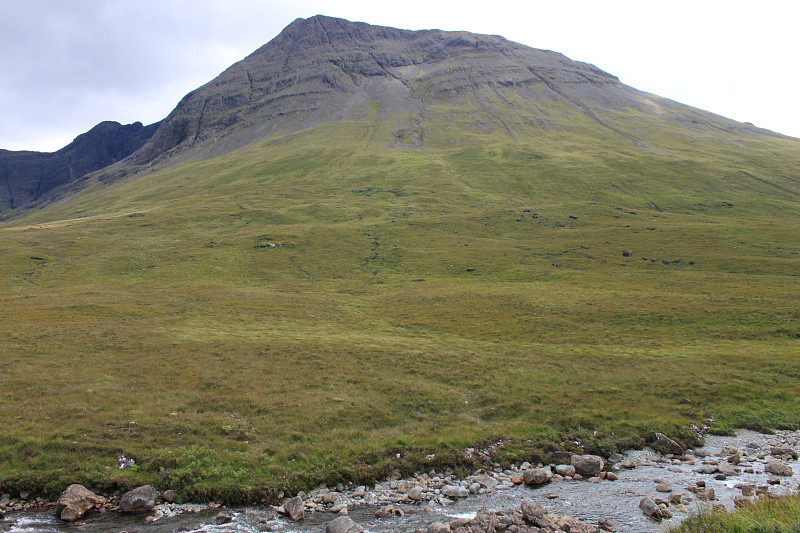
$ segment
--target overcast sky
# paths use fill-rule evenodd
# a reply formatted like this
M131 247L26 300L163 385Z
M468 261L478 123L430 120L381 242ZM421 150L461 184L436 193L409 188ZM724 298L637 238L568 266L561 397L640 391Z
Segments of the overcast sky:
M575 60L592 63L634 87L765 128L800 137L800 106L798 102L800 42L800 4L794 0L729 1L705 0L517 0L462 1L414 0L395 2L367 0L0 0L0 149L56 151L102 120L151 123L165 117L185 94L203 84L274 37L295 18L320 14L408 29L438 28L500 35L530 46L561 52Z

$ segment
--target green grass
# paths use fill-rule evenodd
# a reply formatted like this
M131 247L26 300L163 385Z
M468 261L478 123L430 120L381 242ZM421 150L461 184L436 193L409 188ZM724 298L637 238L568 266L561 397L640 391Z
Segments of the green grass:
M669 132L654 132L661 151L636 149L625 141L576 133L568 142L548 134L511 144L498 132L483 135L463 126L427 135L428 150L391 150L381 141L384 124L342 123L262 143L215 159L189 162L107 185L97 183L71 198L0 225L0 416L6 423L0 438L0 488L56 495L73 481L110 492L146 482L180 490L186 499L257 500L331 479L367 480L439 466L472 467L456 450L488 438L505 440L495 456L504 461L541 457L552 449L614 450L640 444L659 430L691 441L687 428L712 416L721 431L757 420L775 427L800 428L800 255L800 169L797 141L729 138L688 143ZM117 454L136 458L137 469L116 469Z
M766 500L738 509L734 512L721 511L700 513L685 520L680 527L671 530L677 533L796 533L800 527L800 496L796 495L775 500Z

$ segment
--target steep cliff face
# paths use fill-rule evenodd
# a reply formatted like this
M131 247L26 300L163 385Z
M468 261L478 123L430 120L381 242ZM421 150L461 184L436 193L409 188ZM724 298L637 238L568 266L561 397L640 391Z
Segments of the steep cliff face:
M155 164L174 158L215 156L273 135L291 133L325 122L362 119L373 109L384 110L382 118L395 120L399 126L385 142L408 146L422 146L432 109L443 105L467 107L459 112L471 114L478 129L503 129L511 138L535 134L535 129L568 130L575 126L564 117L572 114L612 135L620 136L639 144L648 144L638 133L639 125L623 125L612 119L631 115L651 129L663 122L694 131L728 131L767 136L772 133L638 91L592 65L573 61L559 53L534 49L494 36L435 30L409 31L321 16L296 20L270 42L205 85L187 95L161 125L151 140L129 160L130 165Z
M106 120L78 137L66 147L51 153L0 150L0 211L16 208L47 197L48 193L61 186L78 180L86 174L105 167L126 157L138 149L151 137L158 127L158 123L144 127L140 122L124 125Z

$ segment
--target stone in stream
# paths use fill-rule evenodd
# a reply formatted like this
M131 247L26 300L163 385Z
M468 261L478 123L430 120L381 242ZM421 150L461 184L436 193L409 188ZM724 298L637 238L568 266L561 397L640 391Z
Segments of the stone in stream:
M442 488L442 493L446 496L452 498L464 498L470 495L469 490L463 487L454 485L448 485Z
M659 483L656 487L655 491L662 493L669 493L673 492L673 488L669 485L666 483Z
M305 506L301 498L296 496L287 500L284 504L284 509L285 513L291 520L296 521L302 520L304 517L304 510Z
M660 508L652 498L648 497L645 497L640 500L639 506L643 513L647 516L656 520L660 520L663 518L668 518L664 512L664 510Z
M451 529L449 524L442 522L434 522L427 526L426 533L450 533Z
M523 475L523 480L526 485L537 486L548 483L552 477L552 473L549 468L539 468L535 469L526 470Z
M781 476L793 476L793 469L789 465L777 460L769 460L765 467L765 472Z
M63 492L56 505L56 514L62 521L72 522L77 520L96 505L101 505L105 502L104 498L95 494L79 484L72 484Z
M571 465L575 468L575 472L583 476L595 476L601 472L604 466L604 462L601 457L594 455L573 455L571 458Z
M601 530L613 533L617 533L623 530L622 529L617 522L612 519L606 518L600 518L598 521L598 525Z
M158 493L155 488L149 485L145 485L136 488L124 494L120 500L119 507L120 511L128 513L144 512L152 510L154 508Z
M365 529L347 516L340 516L335 519L326 525L325 529L325 533L362 533Z

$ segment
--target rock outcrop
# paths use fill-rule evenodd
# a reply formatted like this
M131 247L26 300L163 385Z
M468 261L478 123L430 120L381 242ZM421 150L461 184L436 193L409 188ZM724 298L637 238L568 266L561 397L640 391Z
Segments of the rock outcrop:
M158 127L158 123L145 126L138 122L127 125L106 121L97 125L89 131L80 135L71 143L58 151L50 153L0 150L0 213L12 209L27 205L35 201L47 198L51 192L59 187L75 182L88 174L121 160L137 150L151 137Z

